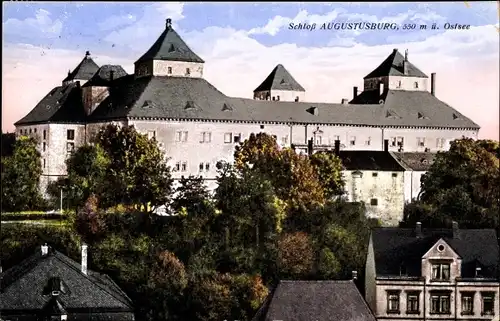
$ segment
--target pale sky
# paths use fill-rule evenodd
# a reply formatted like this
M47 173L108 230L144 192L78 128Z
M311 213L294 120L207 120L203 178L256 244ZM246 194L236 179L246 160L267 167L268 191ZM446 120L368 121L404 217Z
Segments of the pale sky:
M436 96L481 125L480 137L499 140L499 33L498 29L499 9L495 1L480 2L420 3L223 3L153 3L3 2L2 125L3 132L14 130L13 123L23 117L55 86L59 86L69 70L75 68L89 49L97 64L121 64L129 74L133 72L133 63L149 48L164 29L166 17L172 18L174 27L193 50L206 61L204 77L226 95L251 98L252 92L277 64L282 63L306 90L306 100L314 102L340 102L342 98L352 98L352 86L362 87L362 78L376 67L397 47L401 52L409 49L409 60L430 77L431 72L437 72ZM428 30L360 31L318 30L310 31L289 30L289 23L348 22L395 22L401 27L405 24L428 25ZM444 30L444 23L470 24L470 30ZM430 30L431 23L436 23L441 29Z

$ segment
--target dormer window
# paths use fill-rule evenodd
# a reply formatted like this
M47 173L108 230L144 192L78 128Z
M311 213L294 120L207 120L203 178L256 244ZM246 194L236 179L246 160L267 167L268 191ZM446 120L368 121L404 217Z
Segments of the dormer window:
M172 73L172 67L168 67L167 70L167 72L170 76Z
M431 280L434 281L449 281L450 279L450 264L448 263L438 263L432 265L432 271Z

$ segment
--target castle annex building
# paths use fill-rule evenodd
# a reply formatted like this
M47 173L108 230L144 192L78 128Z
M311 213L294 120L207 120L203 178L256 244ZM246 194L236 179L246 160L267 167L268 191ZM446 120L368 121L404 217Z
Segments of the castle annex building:
M364 87L362 93L354 86L352 100L343 99L339 104L308 102L306 91L282 65L278 65L254 91L254 99L228 97L203 78L204 60L194 53L171 26L171 20L167 19L165 29L149 50L135 62L135 74L128 75L121 66L110 65L98 66L88 51L78 66L67 75L60 86L54 88L23 118L15 123L17 135L36 135L39 139L43 165L42 187L66 173L65 160L72 151L83 144L104 124L113 123L125 126L133 125L138 131L156 138L170 160L174 178L191 175L201 175L207 179L209 188L215 186L216 164L220 160L231 161L235 145L253 133L263 131L275 136L281 145L288 146L292 144L299 150L306 150L308 140L312 139L316 148L333 147L335 141L340 140L342 150L384 150L384 140L389 140L389 151L417 152L447 150L450 141L463 137L477 138L479 126L436 97L436 78L434 73L430 78L410 62L407 53L403 55L396 49L376 68L364 78Z

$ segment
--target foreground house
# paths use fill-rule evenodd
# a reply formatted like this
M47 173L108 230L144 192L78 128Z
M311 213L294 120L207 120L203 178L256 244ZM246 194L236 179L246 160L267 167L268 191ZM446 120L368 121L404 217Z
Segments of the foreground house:
M276 288L269 296L254 318L253 321L339 321L375 321L374 317L353 281L350 280L346 281L281 281Z
M39 251L19 264L1 273L0 314L2 320L17 321L79 320L134 321L134 316L132 303L125 293L106 275L100 274L87 269L87 245L82 245L82 263L80 264L44 244Z
M278 65L260 85L254 90L253 99L230 97L221 92L203 77L205 61L194 52L173 28L171 19L167 19L165 28L156 41L135 63L134 73L129 75L118 65L97 66L88 51L80 64L63 80L61 85L54 88L24 117L15 123L17 135L31 135L39 138L43 172L41 183L43 190L52 181L66 174L65 160L70 153L83 144L103 125L113 123L125 126L134 125L139 132L155 138L168 156L174 179L190 175L203 176L210 188L216 187L216 164L220 161L232 161L235 145L248 138L250 134L263 131L275 136L280 144L288 147L294 144L298 149L307 147L307 142L312 138L315 148L332 147L335 140L340 140L342 149L382 151L385 138L391 140L390 151L420 152L446 150L449 142L463 136L477 138L479 126L436 97L436 74L429 77L411 63L407 53L403 56L397 49L393 50L382 63L365 77L363 91L358 93L358 88L354 86L352 100L343 99L337 103L309 102L306 96L306 91L284 66Z
M425 229L418 222L415 228L377 228L372 231L367 256L365 289L367 301L378 320L492 320L499 317L499 249L495 229L460 229L455 221L451 229Z

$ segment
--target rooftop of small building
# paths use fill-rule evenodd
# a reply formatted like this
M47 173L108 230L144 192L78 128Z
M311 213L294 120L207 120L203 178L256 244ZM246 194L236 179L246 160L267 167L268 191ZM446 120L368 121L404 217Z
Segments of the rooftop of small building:
M275 90L280 90L301 92L305 92L305 89L299 84L282 64L278 64L271 72L266 78L254 91L255 92Z
M392 53L376 68L366 76L365 75L364 79L392 76L416 77L423 78L427 78L429 77L425 74L409 61L408 56L408 52L407 49L404 56L397 50L399 49L394 49ZM404 68L404 62L407 66L407 72L405 75Z
M266 301L253 319L253 321L264 321L283 320L306 321L316 320L329 321L375 321L375 318L359 291L355 284L352 280L305 281L289 281L285 280L280 282L277 286L271 293Z
M399 160L406 169L416 171L428 171L434 162L435 156L436 158L437 153L433 152L393 152L394 156Z
M77 66L73 71L68 72L67 77L63 81L63 82L75 80L88 80L98 71L99 67L93 60L89 51L87 51L83 59Z
M338 155L341 160L343 165L346 170L355 171L380 171L401 172L405 170L400 164L392 155L392 154L386 151L354 150L339 150Z

